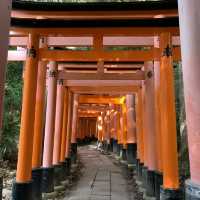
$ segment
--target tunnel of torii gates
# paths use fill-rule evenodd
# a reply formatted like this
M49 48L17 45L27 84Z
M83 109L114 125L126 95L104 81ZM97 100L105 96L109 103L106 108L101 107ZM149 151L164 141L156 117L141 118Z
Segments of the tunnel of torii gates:
M189 145L190 167L191 178L185 182L186 199L200 199L200 155L198 151L200 142L200 93L199 88L200 40L199 33L200 15L199 10L200 0L191 0L143 2L120 3L101 3L71 4L39 3L18 1L0 0L0 91L1 119L6 61L24 61L24 81L18 159L16 178L13 187L13 200L24 200L41 199L41 193L50 193L54 191L54 186L58 185L69 176L71 163L76 162L77 141L83 141L93 137L103 144L104 150L114 152L117 156L122 155L122 159L127 159L128 168L137 168L137 177L142 183L147 195L159 199L183 199L179 182L176 125L175 101L173 71L173 63L182 61L187 124Z

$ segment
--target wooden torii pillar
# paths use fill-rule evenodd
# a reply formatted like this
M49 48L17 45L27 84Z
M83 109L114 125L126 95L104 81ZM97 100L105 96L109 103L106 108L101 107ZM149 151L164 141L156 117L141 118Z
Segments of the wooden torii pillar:
M143 111L143 101L142 88L141 88L136 95L136 125L137 143L137 174L140 181L142 180L142 170L144 166L144 128Z
M42 168L41 164L42 158L42 153L43 139L44 133L43 135L45 116L45 103L46 83L46 76L47 62L45 61L39 61L38 67L37 84L36 97L35 110L34 131L33 147L32 164L32 170L33 190L33 197L36 199L40 200L42 197L41 183L42 179ZM46 45L46 39L42 38L40 42L40 47L45 47Z
M98 138L98 142L101 143L102 143L102 138L103 130L103 126L102 128L103 124L102 113L98 116L97 124Z
M78 103L79 95L77 94L73 94L74 98L73 99L72 119L72 123L71 138L71 156L72 162L76 163L77 153L77 130L78 108Z
M64 97L63 114L62 123L61 138L60 155L60 156L59 160L62 167L62 171L63 179L64 179L69 175L70 169L70 163L68 159L67 157L66 159L66 150L68 147L69 146L68 143L70 137L71 136L67 134L68 122L68 112L70 105L69 107L70 100L70 96L69 89L66 87L64 87Z
M7 62L8 46L9 40L8 38L9 34L10 18L11 4L11 0L2 0L0 3L0 22L1 26L0 33L0 138L1 136L2 121L3 113L3 103L4 91L4 87L6 68Z
M162 175L163 170L163 166L162 149L162 143L161 132L163 131L161 127L161 114L160 110L161 106L161 91L160 93L161 88L160 71L160 61L158 61L154 60L154 90L155 96L154 100L155 110L155 126L156 144L156 153L157 163L157 167L155 171L155 195L157 199L160 199L160 188L163 183L163 173ZM160 38L159 36L155 36L154 39L154 47L156 48L160 48Z
M113 146L113 153L115 153L116 155L117 151L117 140L118 142L117 138L118 140L117 135L117 131L118 133L117 126L117 113L116 106L118 105L114 105L114 111L115 109L113 116L113 133L114 131L113 136L113 142L112 140Z
M145 113L145 132L147 145L146 150L147 162L146 187L146 195L149 196L155 196L155 178L154 180L155 172L157 167L156 146L155 122L155 107L154 100L155 96L154 91L154 73L153 62L146 62L144 66L144 69L146 74L146 78L144 86L145 88L145 97L144 95L145 105L144 109Z
M37 80L38 62L39 38L39 36L35 34L29 34L28 45L28 50L25 67L24 81L23 92L22 109L21 120L20 132L19 145L18 160L17 167L16 182L14 183L12 197L15 200L21 200L25 199L28 200L32 200L32 155L33 146L34 126L35 107L36 97Z
M160 197L162 200L169 199L182 199L181 193L179 187L178 159L177 146L177 142L176 119L175 101L174 80L173 69L172 46L172 39L170 33L162 33L160 36L161 61L160 66L160 75L161 85L160 89L161 97L161 117L162 137L161 135L162 141L162 149L163 171L163 185L160 192Z
M127 94L129 95L126 95L126 99L127 115L127 156L128 166L131 168L136 166L136 160L137 142L136 133L136 129L135 104L135 95L131 94Z
M45 132L44 141L43 160L42 164L43 168L43 173L42 188L42 192L46 193L50 193L54 191L54 180L53 182L54 177L53 158L53 154L54 136L55 124L56 98L56 94L57 86L56 88L57 78L57 63L53 61L52 60L49 64L48 76L47 87L47 102L46 115Z
M127 161L127 111L125 101L125 99L122 104L119 106L121 107L120 110L120 120L121 134L121 138L122 140L120 157L122 162L126 163Z
M200 143L200 108L199 104L200 100L200 94L199 90L200 80L200 36L199 38L200 30L200 12L199 14L200 1L196 0L189 0L191 1L183 0L178 0L179 12L180 33L181 43L182 62L183 70L184 90L186 109L186 119L188 135L189 154L190 166L190 179L186 181L186 199L189 200L196 199L200 199L200 155L199 151Z
M65 156L65 162L66 160L67 170L67 175L71 174L70 173L71 165L71 141L72 131L71 133L72 127L72 120L73 104L73 97L74 99L72 92L68 90L68 104L66 105L67 107L67 111L65 111L67 116L67 120L65 120L65 123L62 124L66 127L63 127L63 137L67 132L66 142L65 155L64 152L63 153L62 159L64 159L64 154ZM65 139L66 138L63 138L63 143ZM64 118L62 119L64 120ZM65 131L66 129L66 133Z
M62 173L62 165L60 162L61 147L62 133L63 114L64 102L64 90L65 90L62 79L58 79L60 80L57 80L57 87L56 104L55 123L54 140L53 153L53 157L54 175L54 184L55 186L60 185L61 181L65 180L64 179L64 177Z
M117 128L116 126L117 132L117 153L116 158L118 159L120 158L120 154L122 147L123 142L122 137L121 121L121 105L117 105L116 109L117 111L116 118Z

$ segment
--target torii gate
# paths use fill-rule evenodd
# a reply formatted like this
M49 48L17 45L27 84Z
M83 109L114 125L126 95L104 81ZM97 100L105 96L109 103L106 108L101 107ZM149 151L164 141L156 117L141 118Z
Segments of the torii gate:
M137 88L137 84L131 84L128 92L134 91L137 97L137 112L140 117L137 121L137 126L140 131L138 143L138 164L142 169L143 173L147 175L146 189L149 196L160 195L162 199L182 199L179 189L177 152L176 141L176 126L172 69L172 61L180 61L180 47L173 47L172 38L179 35L179 30L177 22L177 11L176 3L169 1L150 3L146 2L123 4L120 9L117 4L101 4L98 10L86 3L84 7L64 5L63 10L59 10L59 6L52 9L53 4L45 4L52 12L38 10L37 4L31 3L35 10L27 10L30 3L26 2L22 3L14 2L13 7L10 34L11 38L10 45L27 47L27 56L23 51L18 56L18 52L8 52L10 60L26 60L26 65L23 95L22 115L16 183L13 190L13 199L33 199L31 191L33 177L33 184L37 183L41 174L41 170L47 181L43 183L44 193L53 191L52 176L53 172L53 139L54 131L53 122L60 120L67 123L57 124L55 131L62 129L60 136L61 148L60 157L54 163L66 164L65 160L69 160L69 148L71 141L70 127L74 125L76 117L74 113L77 108L77 93L95 91L94 87L87 85L83 88L79 85L71 90L68 84L74 80L83 82L97 80L98 84L103 80L110 81L119 79L126 88L126 81L139 81L141 85ZM179 0L180 27L181 45L183 65L184 86L186 101L186 110L188 129L191 172L191 180L186 182L186 199L199 199L199 192L200 178L198 174L199 156L197 148L199 143L199 120L198 65L200 59L198 45L198 25L199 21L198 10L200 3L196 0ZM0 10L1 15L0 19L5 26L0 31L3 39L0 63L1 74L4 75L5 58L7 47L9 16L10 9L4 9L10 6L10 0L1 2ZM58 71L58 62L96 62L96 73L87 74L74 72ZM132 63L139 62L143 63L144 68L131 73L105 73L104 67L106 62L122 63ZM43 164L41 169L41 160L42 128L41 124L44 107L44 95L46 75L46 65L49 61L47 109L45 136L45 146L43 156ZM63 46L62 42L70 41L75 39L74 43L81 45L82 39L89 45L89 50L85 51L61 50L51 49L47 47ZM111 50L105 48L124 45L128 47L130 41L138 45L137 36L142 37L143 47L148 43L149 48L143 48L128 50ZM157 184L157 188L161 187L159 181L152 182L152 177L158 172L163 174L163 186L160 191L155 189L153 184ZM143 39L143 38L159 36L160 40L158 48L158 42L153 43ZM61 96L56 102L56 89ZM63 111L62 115L56 113L58 107ZM113 87L106 90L107 94L114 89ZM119 84L115 89L121 92ZM55 102L59 104L55 111ZM152 112L156 120L152 121ZM44 38L39 46L40 38ZM0 78L2 84L5 78ZM57 78L60 82L56 85ZM63 44L67 46L71 43ZM152 106L156 102L156 107Z

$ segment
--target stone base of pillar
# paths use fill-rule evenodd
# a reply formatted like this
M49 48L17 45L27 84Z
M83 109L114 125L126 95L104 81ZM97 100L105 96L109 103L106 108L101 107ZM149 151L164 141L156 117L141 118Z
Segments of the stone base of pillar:
M37 169L33 169L32 172L32 179L33 183L32 184L32 188L33 200L42 200L42 192L41 188L42 178L42 168L35 168Z
M67 162L65 161L60 163L61 167L61 172L62 170L61 174L62 173L61 181L62 181L66 180L67 176Z
M118 143L117 145L117 140L113 139L113 153L117 154L117 147Z
M128 144L127 145L127 151L126 152L127 156L127 160L128 164L133 165L137 166L136 165L136 157L137 145L134 143L130 143Z
M50 193L54 191L54 168L52 167L48 167L50 168L42 168L42 192L45 193Z
M166 189L162 187L160 189L160 200L183 200L183 193L180 189L174 190L176 189Z
M140 172L140 160L138 159L136 159L136 173L137 179L141 178L139 177L140 175L139 170Z
M200 198L200 185L198 185L194 183L190 180L186 180L185 185L185 199L188 200L199 200Z
M109 148L110 152L113 152L113 138L111 138L110 141L110 150Z
M157 200L160 200L160 187L162 186L163 182L163 174L161 172L157 171L156 170L154 174L155 176L155 195Z
M32 181L24 183L19 183L15 182L13 183L12 194L12 200L33 200L32 185L33 187L32 182Z
M106 148L107 153L112 152L112 150L111 143L107 143L107 150Z
M155 171L151 170L147 170L147 175L146 179L147 177L146 184L147 182L146 187L146 195L149 197L154 197L155 195Z
M71 170L71 158L65 158L66 164L66 172L67 178L70 174Z
M104 141L102 141L102 150L105 151L106 149L106 142Z
M127 161L127 152L126 154L127 150L123 148L121 150L121 156L120 154L121 158L122 161Z
M83 145L84 144L84 140L82 139L78 138L76 139L77 141L78 146L79 145Z
M142 170L144 166L144 164L139 161L141 160L137 159L137 172L138 180L141 181L142 181Z
M77 159L77 143L71 143L71 161L74 165L76 163Z
M146 189L147 187L147 178L148 168L147 167L143 165L142 168L142 187Z
M103 141L102 145L103 143L103 147L102 147L105 154L108 154L111 150L111 144L109 142L105 141Z
M117 144L117 156L120 157L120 153L122 148L122 145L121 144Z
M54 186L59 186L60 185L62 180L63 180L63 176L62 171L63 173L62 169L62 165L60 164L56 164L58 165L54 165Z

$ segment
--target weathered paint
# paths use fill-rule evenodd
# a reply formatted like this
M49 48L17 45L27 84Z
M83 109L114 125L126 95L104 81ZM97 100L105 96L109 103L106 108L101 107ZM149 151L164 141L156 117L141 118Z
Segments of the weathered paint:
M68 90L65 86L64 91L64 98L63 103L64 103L63 107L63 111L62 126L62 130L61 143L60 158L60 162L64 162L65 160L66 147L67 143L67 128L68 122L67 124L68 120L68 108L69 110L68 103L69 99L68 98L69 92L68 94Z
M33 144L34 126L35 107L36 97L37 80L38 62L39 37L37 35L31 34L29 36L29 43L28 47L29 49L29 53L27 53L27 57L25 65L24 79L23 94L22 106L21 123L20 130L19 147L17 168L16 181L19 182L26 182L31 180L32 157Z
M56 92L57 86L56 88L57 76L57 63L52 61L49 64L48 76L47 85L47 101L46 116L45 131L44 142L43 161L43 167L45 167L47 168L52 166L53 156L53 149L54 139L55 121L55 117L56 97Z
M73 110L72 121L72 130L71 143L76 143L77 131L77 120L78 104L78 96L79 98L78 94L74 94Z
M163 166L162 157L162 145L161 132L163 131L161 128L161 104L160 100L161 96L160 96L161 94L160 89L161 91L160 80L160 62L158 61L154 61L154 86L155 96L154 100L155 104L155 124L156 142L156 146L157 164L157 170L160 172L162 172L162 164ZM159 48L160 39L159 36L155 36L154 39L154 46L155 48Z
M58 80L57 83L57 88L56 105L55 123L54 146L53 151L53 164L55 165L59 164L60 158L61 147L62 133L62 127L63 117L64 99L64 91L63 80Z
M153 63L151 62L146 62L145 65L146 78L145 83L145 118L146 126L145 126L147 141L148 142L147 149L147 157L148 169L151 170L156 170L157 166L156 151L156 143L155 124L155 111L154 96L155 98L154 89L154 74Z
M126 95L126 99L127 115L127 143L136 143L136 127L135 110L135 96L130 94L128 95Z
M182 57L183 75L184 85L184 90L186 110L186 117L188 136L189 149L190 167L190 173L192 182L196 183L196 184L200 185L200 175L199 171L200 167L200 156L199 152L200 140L200 109L199 105L200 99L199 87L200 63L200 39L199 35L200 31L200 12L199 14L200 1L196 0L189 0L191 1L183 0L179 0L178 3L179 7L180 27L181 49Z
M173 61L171 55L167 56L164 52L167 47L171 48L171 37L170 33L162 33L160 36L160 46L162 54L161 61L160 71L161 89L160 88L161 96L161 104L162 102L161 111L161 115L162 137L162 146L163 168L163 187L166 189L179 189L179 181L178 164L177 141L176 122L175 99L174 83L173 68Z

